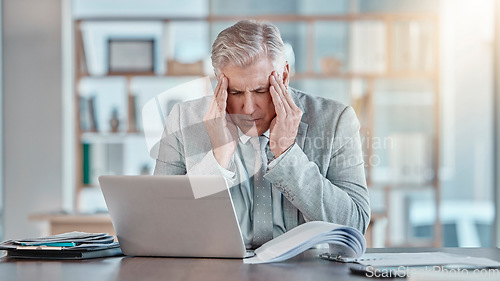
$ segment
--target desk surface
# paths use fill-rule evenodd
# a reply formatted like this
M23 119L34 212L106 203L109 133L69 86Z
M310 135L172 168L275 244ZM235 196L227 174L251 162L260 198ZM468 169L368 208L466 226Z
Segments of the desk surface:
M369 280L365 277L350 275L349 270L350 265L319 259L318 255L325 249L311 249L285 262L255 265L248 265L237 259L204 259L182 258L158 258L120 257L96 259L77 261L32 261L0 259L0 266L1 279L9 281L18 280L37 280L41 281L70 280L90 280L94 281L105 280L139 280L143 281L152 280L283 280L291 281L296 280L334 280L360 280ZM439 251L472 256L485 257L500 261L500 250L496 248L407 248L403 249L368 249L368 252L418 252Z

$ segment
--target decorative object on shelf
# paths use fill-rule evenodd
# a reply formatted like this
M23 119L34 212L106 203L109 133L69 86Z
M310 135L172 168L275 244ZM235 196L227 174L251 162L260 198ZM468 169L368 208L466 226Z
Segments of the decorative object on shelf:
M113 133L117 133L119 128L120 121L118 117L118 110L115 106L115 109L114 107L111 114L110 125L112 134Z
M321 59L321 69L322 73L331 75L340 74L342 65L342 62L338 59L334 57L326 56Z
M176 60L167 60L167 73L170 75L204 75L204 65L203 60L198 61L193 63L183 63Z
M150 168L149 164L146 163L141 166L140 174L143 175L148 175L152 174L150 172Z
M108 73L154 73L155 49L154 39L108 39Z

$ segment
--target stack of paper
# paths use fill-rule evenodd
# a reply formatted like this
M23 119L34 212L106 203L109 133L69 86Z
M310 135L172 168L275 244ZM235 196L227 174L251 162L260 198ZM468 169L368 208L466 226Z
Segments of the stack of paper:
M358 230L354 228L321 221L314 221L300 225L276 238L266 243L259 248L255 250L255 256L244 260L244 263L253 264L275 262L282 261L291 258L316 245L324 243L328 243L330 247L330 254L342 258L357 258L362 256L366 249L366 242L364 237Z
M57 235L44 237L15 240L8 240L0 243L0 250L7 250L7 257L39 259L81 259L120 255L121 251L118 242L114 242L114 237L105 233L70 232Z
M420 253L368 253L359 258L354 261L360 264L368 266L383 267L415 266L452 265L461 265L496 268L500 267L500 262L495 261L484 257L473 257L447 253L443 252L424 252Z

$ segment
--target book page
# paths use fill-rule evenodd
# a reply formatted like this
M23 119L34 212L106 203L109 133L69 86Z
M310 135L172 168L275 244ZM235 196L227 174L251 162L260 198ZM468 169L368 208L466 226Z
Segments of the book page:
M366 244L361 233L357 234L355 229L348 227L331 223L319 221L313 221L301 225L264 244L259 248L255 250L255 256L244 260L244 263L252 264L257 263L276 262L288 259L318 244L325 243L335 244L333 249L341 253L347 254L352 257L359 257L364 251ZM358 241L360 236L363 241Z

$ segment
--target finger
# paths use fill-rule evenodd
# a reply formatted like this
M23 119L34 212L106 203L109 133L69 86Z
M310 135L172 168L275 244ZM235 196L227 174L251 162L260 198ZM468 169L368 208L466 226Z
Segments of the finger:
M280 75L275 71L274 74L275 79L277 82L277 83L280 87L280 88L284 94L287 93L287 90Z
M222 79L222 91L223 91L227 92L228 86L228 78L225 76L223 76Z
M216 113L218 106L218 102L216 92L214 92L214 96L213 96L209 106L209 111L211 115L214 115Z
M216 87L214 91L214 98L215 98L219 95L221 87L223 75L222 73L218 78Z
M214 95L213 99L214 103L214 110L219 111L221 107L222 106L223 106L221 99L222 92L223 86L223 80L224 78L222 74L221 75L217 85L215 92L214 90Z
M286 96L279 84L275 76L273 74L271 77L271 84L275 90L278 94L279 97L283 104L283 106L286 112L290 112L291 110L291 108L286 99Z
M227 94L227 86L228 84L227 79L226 77L222 77L221 89L220 87L219 92L219 93L217 98L220 110L225 112L226 108L228 92Z
M275 79L280 87L282 91L283 95L286 100L287 103L291 109L296 109L297 107L291 96L288 92L286 87L285 86L281 77L278 73L275 72Z
M214 114L214 110L217 106L217 98L219 91L221 83L220 80L220 75L219 78L218 77L216 88L214 89L214 93L210 103L208 111L211 112L208 114L212 115Z
M270 92L275 109L275 111L278 117L286 117L286 113L283 102L278 93L273 85L271 85L270 88Z

